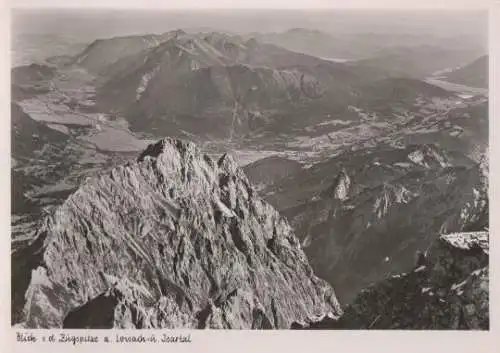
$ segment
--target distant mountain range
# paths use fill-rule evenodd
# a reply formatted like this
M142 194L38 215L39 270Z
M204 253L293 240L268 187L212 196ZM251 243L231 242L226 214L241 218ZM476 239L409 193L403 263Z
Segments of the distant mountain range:
M232 34L199 29L94 40L81 51L52 57L41 63L12 68L12 325L25 328L81 328L398 329L488 329L488 231L489 223L488 172L489 118L487 94L453 91L428 83L432 73L461 66L445 75L449 82L479 86L488 60L478 48L453 41L447 44L410 35L337 35L297 28L281 33Z
M489 60L489 56L482 56L476 60L471 63L464 66L456 70L451 71L450 73L446 74L446 80L453 83L456 83L473 87L488 88L489 76L489 66L488 68Z
M373 97L383 104L394 97L387 95L376 98L379 94L415 95L416 90L427 95L446 95L446 92L428 84L410 79L424 77L444 65L455 65L464 60L470 53L430 47L382 49L375 57L355 62L340 63L322 59L311 55L294 52L272 44L266 44L255 39L221 33L188 33L178 30L155 36L120 37L95 41L82 52L66 62L66 66L82 67L96 75L97 99L99 107L125 116L134 130L159 135L185 136L186 131L208 139L240 136L281 122L281 115L292 116L300 111L308 111L309 115L326 114L351 104L362 105ZM430 55L439 57L431 63L424 59ZM395 81L382 81L391 77ZM313 31L312 35L321 35Z
M375 71L357 74L355 69L308 55L292 52L277 46L260 43L254 39L244 40L240 37L218 33L200 34L188 34L182 31L175 31L163 35L153 41L152 37L115 38L92 43L87 49L73 59L69 64L81 66L98 75L98 104L126 115L135 130L159 133L177 133L181 130L227 138L235 133L245 133L273 119L272 115L320 100L326 101L338 92L348 95L351 84L381 78Z
M449 49L436 46L426 45L412 47L410 46L405 46L385 48L368 58L358 61L356 64L382 70L393 76L402 77L424 78L439 70L446 68L454 68L468 63L476 58L483 53L481 50L473 49Z
M11 72L11 95L14 100L29 98L36 95L50 92L50 87L49 82L56 74L56 69L47 65L39 64L32 64L13 68Z
M391 48L423 48L428 45L436 50L440 48L444 52L459 52L468 49L477 52L484 51L481 45L473 45L458 38L444 38L434 37L429 35L425 36L417 34L413 35L401 33L355 33L347 34L343 33L335 34L327 33L322 31L303 28L293 28L283 32L272 32L264 33L254 32L247 35L247 37L253 37L263 42L278 45L290 50L332 60L343 60L354 61L378 57L387 50L393 51ZM419 66L427 63L415 61Z

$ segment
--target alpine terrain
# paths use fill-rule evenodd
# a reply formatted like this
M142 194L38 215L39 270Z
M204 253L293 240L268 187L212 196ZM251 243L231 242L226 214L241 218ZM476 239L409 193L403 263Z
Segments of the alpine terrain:
M336 12L266 11L145 12L18 10L12 26L13 66L11 70L11 324L17 328L214 329L352 329L489 330L489 133L488 50L484 16L473 11L432 13L369 11Z

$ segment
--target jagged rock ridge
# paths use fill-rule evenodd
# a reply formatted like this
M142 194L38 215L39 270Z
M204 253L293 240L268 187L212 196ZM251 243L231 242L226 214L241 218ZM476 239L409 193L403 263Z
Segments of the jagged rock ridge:
M178 140L164 139L146 149L136 162L118 167L95 178L89 179L49 217L32 245L13 253L12 323L25 327L36 328L66 327L71 328L289 328L292 322L307 322L319 317L339 317L341 310L332 288L314 275L295 235L285 219L272 207L259 197L233 159L226 155L217 162L199 152L195 145Z
M314 328L371 329L462 329L489 330L489 239L488 232L478 232L456 233L442 235L425 254L421 254L412 272L395 275L362 291L353 303L346 308L344 316L337 321L326 319L313 324ZM296 323L293 328L301 328Z
M270 203L276 206L291 223L316 274L333 285L340 303L349 304L362 289L383 279L388 275L409 271L413 265L413 254L419 250L425 250L441 233L462 232L481 229L488 220L488 186L486 166L453 154L435 145L416 145L403 148L381 147L350 152L304 170L291 177L269 190L262 191Z
M329 189L326 189L325 196L329 196L334 198L334 199L343 201L347 199L348 197L351 186L351 180L345 169L342 169L337 176L334 182Z
M489 329L489 249L488 232L471 232L448 234L441 236L428 251L424 259L412 272L394 276L363 291L347 310L339 325L344 328L401 329L462 329L485 330Z

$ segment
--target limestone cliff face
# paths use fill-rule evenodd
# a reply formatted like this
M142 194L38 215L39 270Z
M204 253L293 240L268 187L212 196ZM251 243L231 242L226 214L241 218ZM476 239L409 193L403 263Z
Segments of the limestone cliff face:
M121 166L86 182L47 218L35 241L30 246L12 253L12 324L33 328L182 328L249 328L260 329L289 328L293 322L306 322L318 317L339 317L341 310L332 288L314 275L297 239L287 221L271 206L259 197L233 159L225 154L218 162L200 153L195 145L178 140L164 139L146 149L136 162Z

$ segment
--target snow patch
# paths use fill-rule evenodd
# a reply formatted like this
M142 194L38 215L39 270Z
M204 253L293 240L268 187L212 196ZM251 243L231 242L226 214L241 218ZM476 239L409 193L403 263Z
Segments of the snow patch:
M325 126L332 125L336 126L338 125L342 126L351 125L352 123L348 121L333 119L335 120L327 120L316 125L319 126Z
M404 162L396 162L398 163L394 163L394 167L395 166L403 168L409 168L411 166L410 163Z
M417 273L422 271L426 269L426 267L427 266L423 265L419 267L413 271L413 272Z
M464 232L462 233L452 233L440 236L442 237L440 238L447 242L452 246L461 249L466 250L470 249L473 245L478 244L486 253L488 250L488 232ZM466 211L464 215L466 217Z
M482 275L483 271L484 273L485 271L484 267L483 269L481 269L473 271L471 275L474 276L478 276Z
M464 286L467 282L467 280L465 280L461 282L457 284L458 283L456 283L451 286L451 290L453 291L458 289Z
M418 165L426 166L424 163L424 155L422 151L418 150L413 152L408 155L408 159L409 159L414 163Z
M139 85L136 90L136 98L137 102L140 99L147 88L149 82L156 74L159 70L160 66L158 64L154 69L149 72L148 72L142 76Z
M68 127L64 125L60 124L47 124L48 127L54 130L56 130L65 134L69 134L70 132Z

